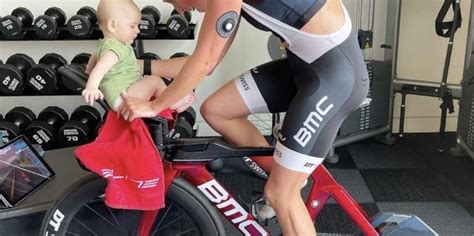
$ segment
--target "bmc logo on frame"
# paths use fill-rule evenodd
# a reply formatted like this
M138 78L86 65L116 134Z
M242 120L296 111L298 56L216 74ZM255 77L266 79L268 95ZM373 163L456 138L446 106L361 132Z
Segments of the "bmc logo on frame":
M293 137L302 147L305 147L320 126L323 121L325 116L334 106L331 102L324 108L322 108L323 104L329 98L326 96L322 97L317 103L315 107L315 111L310 112L310 113L306 119L303 123L303 125Z
M246 235L269 235L255 220L247 218L249 217L248 212L214 179L210 181L198 186L198 189L226 216L233 224L237 225L240 231Z

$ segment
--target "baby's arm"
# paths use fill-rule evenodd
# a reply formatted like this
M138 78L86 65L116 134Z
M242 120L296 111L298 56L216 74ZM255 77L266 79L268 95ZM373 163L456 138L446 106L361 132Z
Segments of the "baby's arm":
M97 62L93 68L90 74L85 88L82 93L82 95L87 103L93 106L93 101L97 99L103 99L103 95L99 89L99 85L105 74L118 62L118 58L116 54L112 51L108 51L98 59L97 58Z
M90 57L86 67L85 72L86 74L90 74L92 70L97 62L97 57L95 53L90 56L92 57Z

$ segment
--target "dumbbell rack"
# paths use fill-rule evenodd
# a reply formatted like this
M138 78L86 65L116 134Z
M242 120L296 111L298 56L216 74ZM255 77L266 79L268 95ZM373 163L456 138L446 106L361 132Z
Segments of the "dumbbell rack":
M0 41L36 41L67 40L96 40L104 37L102 33L96 25L91 28L92 31L90 36L86 38L82 38L76 37L70 34L66 26L58 26L58 33L57 37L48 39L42 38L37 37L33 26L27 26L23 27L25 34L22 38L14 39L8 39L0 36ZM189 24L189 32L188 36L183 38L179 38L175 37L168 33L166 24L158 24L156 37L148 37L146 38L138 36L137 40L193 40L196 24Z
M91 175L90 173L82 170L78 167L75 159L72 154L74 148L65 148L45 152L44 159L51 167L56 172L56 176L30 196L13 208L5 208L0 203L0 220L6 219L43 212L48 209L61 193L68 187L79 180ZM69 109L65 106L72 104L84 103L81 95L5 95L0 94L0 106L6 108L13 105L30 107L37 115L42 108L31 104L32 100L36 104L43 104L51 101L56 105L64 108L68 114L72 114L72 109ZM18 42L21 41L84 41L98 40L104 36L97 26L93 26L91 34L86 38L82 38L76 37L69 33L68 29L65 25L58 27L58 35L53 38L38 38L33 26L22 27L25 33L21 38L13 39L4 38L0 33L0 41ZM189 34L185 37L180 38L175 37L168 33L166 24L157 24L157 35L153 37L144 37L138 36L133 49L138 57L144 53L143 46L143 40L194 40L196 23L189 24ZM0 110L0 113L7 113L4 111ZM94 106L98 108L97 102ZM100 113L104 111L99 108Z
M25 33L22 38L15 39L3 38L0 34L0 41L8 41L12 42L16 41L66 41L97 40L104 37L101 31L96 25L91 28L91 35L86 38L82 38L76 37L69 33L67 26L62 26L58 27L58 33L57 37L51 39L41 38L37 37L33 26L28 26L23 28L23 30ZM138 36L133 46L134 48L135 54L139 57L144 54L143 43L144 40L192 40L194 39L196 24L194 23L189 25L189 34L185 37L181 38L175 37L168 33L167 26L166 24L157 24L157 33L155 37L142 37ZM63 96L61 95L70 96L78 96L76 95L67 95L63 94L51 95L30 94L18 95L6 95L0 93L0 97L8 97L12 96L16 97L23 96Z

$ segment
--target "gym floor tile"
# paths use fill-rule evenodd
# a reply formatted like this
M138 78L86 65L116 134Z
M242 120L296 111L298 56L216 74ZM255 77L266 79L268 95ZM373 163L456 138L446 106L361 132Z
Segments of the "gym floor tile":
M38 235L44 215L44 213L40 213L38 214L28 215L26 216L18 217L2 220L0 222L0 236L23 235L27 236L30 235Z
M440 235L459 236L470 236L474 235L474 220L464 208L459 203L451 202L425 202L421 203L405 202L399 202L383 203L379 202L377 205L379 209L385 212L394 212L409 215L416 215L432 228Z
M323 164L329 169L356 169L357 167L355 163L347 149L347 147L340 147L335 149L335 153L338 155L339 159L338 163L334 164L333 164L326 162Z
M355 232L359 229L357 227L349 217L340 207L338 204L326 204L318 216L316 222L316 226L317 232L325 233L329 233L350 234ZM373 216L380 211L375 203L366 203L364 204L360 204L363 209L367 212L369 216Z
M474 165L470 166L465 166L453 169L447 169L439 170L437 174L441 178L446 182L449 190L457 201L466 202L474 202Z
M357 202L362 203L370 203L375 202L365 182L360 173L357 169L344 170L336 169L331 169L330 171L332 176L335 178L338 183L342 185ZM328 203L336 203L335 199L331 199Z
M366 169L360 171L373 197L376 202L438 202L451 201L454 199L447 186L446 182L441 178L424 169Z
M366 145L351 145L347 148L354 161L356 165L359 169L369 169L392 168L422 168L427 165L422 161L412 157L419 155L413 148L401 148L396 144L392 146L385 145L381 144L374 143Z
M474 201L472 202L461 202L461 204L472 217L474 217Z

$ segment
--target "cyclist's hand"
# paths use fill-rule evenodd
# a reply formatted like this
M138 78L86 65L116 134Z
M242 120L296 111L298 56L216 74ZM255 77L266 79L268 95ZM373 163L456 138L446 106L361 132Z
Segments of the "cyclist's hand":
M122 104L119 106L118 110L120 115L122 115L125 120L129 121L133 121L133 119L141 117L152 117L156 116L159 112L154 112L152 108L152 102L150 101L146 101L144 100L131 97L125 92L124 91L121 95L121 96L123 100Z
M101 91L97 88L86 88L82 91L82 95L84 98L86 103L93 105L93 102L98 99L104 100L104 96Z
M179 113L183 112L185 110L191 106L196 100L196 97L194 92L191 92L188 94L173 105L169 108L175 110Z

